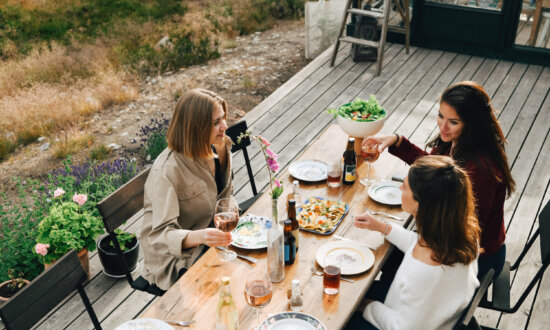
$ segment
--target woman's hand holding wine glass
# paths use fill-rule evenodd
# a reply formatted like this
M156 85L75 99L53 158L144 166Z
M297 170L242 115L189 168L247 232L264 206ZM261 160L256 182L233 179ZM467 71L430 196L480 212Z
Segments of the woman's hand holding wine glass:
M238 205L235 199L232 196L228 198L223 198L219 200L216 204L214 219L214 223L219 230L226 233L230 233L237 225L239 220ZM221 261L231 261L236 259L236 253L233 251L227 250L220 253Z

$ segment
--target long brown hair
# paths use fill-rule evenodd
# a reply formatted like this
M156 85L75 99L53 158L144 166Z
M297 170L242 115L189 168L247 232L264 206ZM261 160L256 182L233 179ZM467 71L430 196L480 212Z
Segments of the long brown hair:
M487 155L496 165L502 174L502 178L492 171L487 171L489 175L494 175L497 181L505 181L508 197L515 191L515 182L512 177L505 150L506 139L499 125L489 96L478 83L471 81L463 81L448 87L441 96L440 102L445 103L454 108L464 125L462 133L456 142L451 155L461 166L468 160L472 160L480 166L486 166L476 159L481 155ZM442 153L446 153L451 147L451 142L442 142L440 134L428 143L427 147L437 147Z
M207 158L212 156L212 151L210 145L210 136L213 125L212 117L216 107L221 106L224 112L224 119L227 119L227 105L225 100L215 93L204 89L194 89L186 92L181 96L177 104L171 121L167 131L167 140L169 148L190 158Z
M474 196L471 183L466 172L457 165L452 158L445 156L427 156L417 159L410 169L408 175L408 182L414 198L419 203L416 218L417 231L423 241L433 252L432 258L437 262L447 265L451 265L455 263L470 264L477 256L479 251L479 241L481 232L475 212Z

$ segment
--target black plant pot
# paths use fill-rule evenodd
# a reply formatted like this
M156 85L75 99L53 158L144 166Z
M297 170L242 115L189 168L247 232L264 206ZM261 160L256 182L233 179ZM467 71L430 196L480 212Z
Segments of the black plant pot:
M124 268L120 259L114 248L110 244L111 238L107 233L97 241L98 252L101 264L106 275L114 277L124 277L125 273ZM130 245L129 249L122 253L130 272L134 271L136 269L139 255L139 242L137 236Z

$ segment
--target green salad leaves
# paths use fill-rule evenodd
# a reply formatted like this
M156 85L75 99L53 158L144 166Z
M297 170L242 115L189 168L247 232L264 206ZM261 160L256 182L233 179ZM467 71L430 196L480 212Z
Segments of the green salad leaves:
M379 104L374 95L371 94L369 100L367 101L357 98L353 102L342 105L336 109L328 109L327 112L335 117L340 116L354 121L363 122L370 122L378 120L383 118L386 116L386 112Z

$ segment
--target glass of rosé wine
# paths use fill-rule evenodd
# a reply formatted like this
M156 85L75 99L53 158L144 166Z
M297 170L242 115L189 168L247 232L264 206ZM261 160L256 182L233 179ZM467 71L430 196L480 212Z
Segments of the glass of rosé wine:
M228 198L223 198L217 201L215 209L214 222L216 227L220 230L224 232L231 232L237 226L239 218L239 210L238 205L235 199L232 196ZM226 249L220 253L220 257L222 261L231 261L236 259L236 252Z
M379 144L375 142L367 143L362 146L361 152L361 156L367 164L367 176L359 181L365 186L369 186L377 180L370 177L370 163L376 161L379 157L380 153L379 148Z

